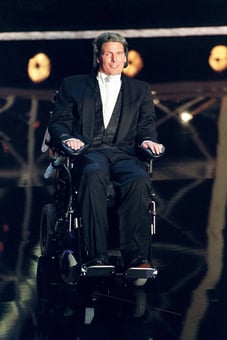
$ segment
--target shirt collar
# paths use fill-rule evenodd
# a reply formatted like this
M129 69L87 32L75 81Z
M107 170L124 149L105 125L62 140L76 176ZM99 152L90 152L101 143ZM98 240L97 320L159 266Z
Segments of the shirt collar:
M108 75L104 73L100 72L98 72L97 75L97 80L99 80L104 83L105 82L105 78L108 77L109 77L110 81L113 82L118 82L116 83L120 82L121 78L121 74L115 75Z

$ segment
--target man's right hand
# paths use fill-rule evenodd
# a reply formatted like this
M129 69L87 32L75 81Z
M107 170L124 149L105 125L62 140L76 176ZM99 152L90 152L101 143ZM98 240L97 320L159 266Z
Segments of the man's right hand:
M84 142L79 139L75 138L72 138L62 141L69 147L74 150L78 150L84 146L85 144Z

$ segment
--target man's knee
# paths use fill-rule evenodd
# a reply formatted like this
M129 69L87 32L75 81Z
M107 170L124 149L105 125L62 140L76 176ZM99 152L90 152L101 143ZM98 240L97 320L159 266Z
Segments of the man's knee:
M135 176L133 182L132 180L131 184L135 190L143 191L146 190L150 190L150 180L148 176L144 174L140 174L140 175Z
M108 179L105 174L101 171L99 170L95 170L97 171L88 171L84 173L81 179L80 184L80 190L84 190L88 189L90 193L94 193L97 194L101 191L106 191L106 189L108 185Z

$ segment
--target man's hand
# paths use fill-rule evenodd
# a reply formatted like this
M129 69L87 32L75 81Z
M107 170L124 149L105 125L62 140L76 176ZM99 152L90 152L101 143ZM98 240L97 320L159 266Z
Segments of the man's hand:
M69 138L71 139L64 140L64 143L69 147L74 150L78 150L84 146L86 144L79 139L73 138Z
M150 149L154 154L158 154L162 153L163 147L163 145L161 144L150 141L144 141L141 145L142 148L145 149Z

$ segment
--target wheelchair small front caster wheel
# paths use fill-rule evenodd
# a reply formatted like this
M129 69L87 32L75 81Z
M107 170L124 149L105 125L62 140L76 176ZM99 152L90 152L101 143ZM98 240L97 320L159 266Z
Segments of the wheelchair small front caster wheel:
M81 266L77 260L76 257L75 253L71 250L64 250L60 257L59 264L61 276L64 282L68 284L77 284L80 278L81 272Z

